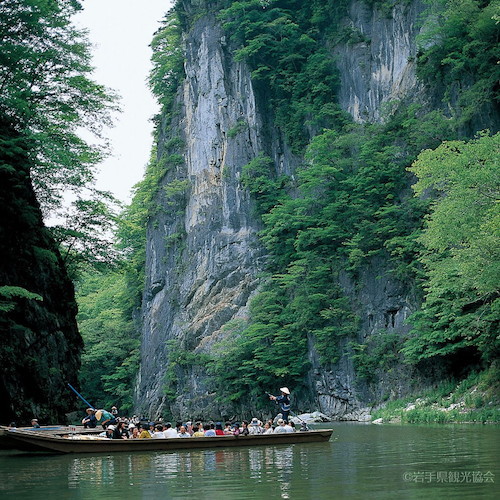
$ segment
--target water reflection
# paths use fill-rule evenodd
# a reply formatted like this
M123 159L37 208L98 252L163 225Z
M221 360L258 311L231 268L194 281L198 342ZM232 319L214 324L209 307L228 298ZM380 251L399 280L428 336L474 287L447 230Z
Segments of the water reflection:
M221 500L230 499L263 499L398 498L434 498L455 499L472 497L497 498L500 478L497 462L499 427L432 426L375 426L337 425L333 442L315 444L134 454L59 456L0 455L0 495L1 499L76 498L91 499L95 498L164 499L192 498ZM435 475L440 471L470 471L493 472L493 484L420 484L404 481L405 474L415 474L423 471Z
M94 487L112 487L116 491L120 491L127 485L147 484L151 487L167 486L171 494L177 498L191 495L198 482L203 481L207 488L205 495L211 490L217 491L222 483L224 490L221 498L241 488L243 484L262 485L262 490L257 485L255 492L262 491L263 495L268 496L271 488L273 497L290 498L294 468L298 471L303 480L307 480L308 473L300 474L301 469L307 469L308 455L306 448L291 445L265 448L201 450L161 453L152 453L125 455L121 454L110 456L81 456L73 458L67 457L68 475L68 488L84 490Z

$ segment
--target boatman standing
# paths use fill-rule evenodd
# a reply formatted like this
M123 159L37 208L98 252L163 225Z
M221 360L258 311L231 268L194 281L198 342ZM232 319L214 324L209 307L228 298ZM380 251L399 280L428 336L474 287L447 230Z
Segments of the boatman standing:
M270 399L275 401L276 403L280 405L283 420L288 424L288 417L290 410L290 390L286 387L279 388L282 395L278 396L269 395Z

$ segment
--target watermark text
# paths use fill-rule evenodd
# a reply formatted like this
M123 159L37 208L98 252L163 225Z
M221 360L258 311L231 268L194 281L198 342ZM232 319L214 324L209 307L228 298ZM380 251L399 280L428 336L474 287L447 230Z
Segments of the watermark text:
M403 478L404 482L425 483L494 483L494 474L489 471L484 472L480 471L408 471L403 473Z

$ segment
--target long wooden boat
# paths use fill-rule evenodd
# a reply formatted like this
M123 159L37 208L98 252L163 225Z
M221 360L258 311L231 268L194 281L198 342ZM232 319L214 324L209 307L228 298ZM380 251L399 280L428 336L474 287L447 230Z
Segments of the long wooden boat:
M37 431L13 429L8 431L8 437L14 441L17 449L28 451L40 451L62 453L105 453L147 451L163 451L193 449L209 449L225 447L254 446L263 446L320 442L325 442L329 440L333 431L332 429L325 429L300 432L264 435L242 436L226 436L191 438L135 439L124 440L120 439L89 439L88 435L81 438L75 436L57 436Z
M75 434L75 433L82 434L96 434L103 431L100 429L86 429L82 426L75 426L54 425L50 426L43 426L39 428L27 427L16 428L15 431L32 431L41 432L48 435L56 435L61 436ZM16 449L17 441L11 438L10 430L15 430L5 426L0 426L0 450Z

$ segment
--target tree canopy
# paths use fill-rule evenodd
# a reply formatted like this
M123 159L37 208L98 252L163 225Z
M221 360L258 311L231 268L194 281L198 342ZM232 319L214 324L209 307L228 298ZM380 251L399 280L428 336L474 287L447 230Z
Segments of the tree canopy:
M498 333L500 304L500 238L500 177L499 173L500 137L498 133L494 135L482 134L470 141L451 141L442 143L437 149L422 151L410 169L419 179L414 186L415 194L434 193L434 199L421 239L424 248L419 258L425 268L426 276L424 285L425 297L422 309L414 315L415 326L413 335L403 350L410 360L415 361L434 356L443 356L467 347L475 347L487 361L498 356L500 348Z
M116 96L110 91L92 80L91 48L85 32L72 25L72 17L82 8L77 0L3 0L0 5L0 114L3 120L21 135L32 165L30 174L38 201L46 217L58 217L71 239L77 230L65 214L69 194L77 210L88 218L95 214L95 203L109 203L109 193L98 192L93 186L96 168L107 152L107 147L102 137L102 127L111 124L111 111L116 109ZM95 239L83 241L88 252L94 252L94 258L99 252ZM61 243L72 244L61 238L62 232L59 227L58 238ZM92 134L88 140L83 138L83 130Z

